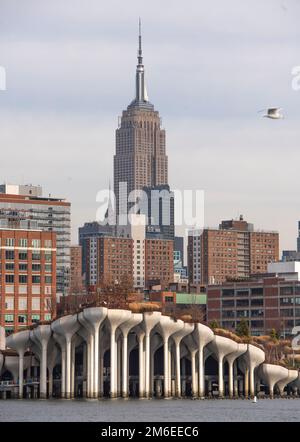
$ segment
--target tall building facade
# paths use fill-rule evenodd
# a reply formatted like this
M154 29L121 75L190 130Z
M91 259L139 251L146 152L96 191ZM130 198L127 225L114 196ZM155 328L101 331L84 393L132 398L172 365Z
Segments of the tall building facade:
M69 294L81 294L83 289L82 263L82 247L79 245L72 245L70 248L70 287Z
M127 214L131 203L127 204L128 195L133 191L138 191L145 187L150 187L164 185L168 185L168 159L166 153L165 131L161 126L161 120L158 112L149 101L147 96L145 84L143 59L142 55L141 32L139 38L138 61L136 72L136 79L135 98L123 112L121 117L119 126L116 131L116 152L114 158L114 190L116 198L116 211L118 218L118 223L121 222L120 218L120 214ZM120 188L120 183L126 183L126 187Z
M8 220L11 225L34 228L50 232L56 232L56 245L57 249L56 264L56 293L58 297L68 294L69 287L71 223L70 216L71 204L63 199L50 197L42 197L42 186L22 185L11 185L5 184L0 186L0 225L5 226Z
M235 278L243 279L247 278L252 274L263 273L267 272L268 263L278 261L279 257L279 235L277 232L259 231L255 231L252 224L245 222L241 216L239 220L222 221L218 229L214 229L206 228L197 234L190 233L188 243L188 256L189 278L190 282L194 284L198 283L203 284L220 284L231 278Z
M52 232L34 230L14 229L0 229L0 326L4 327L7 334L17 331L41 321L54 320L56 308L56 234Z

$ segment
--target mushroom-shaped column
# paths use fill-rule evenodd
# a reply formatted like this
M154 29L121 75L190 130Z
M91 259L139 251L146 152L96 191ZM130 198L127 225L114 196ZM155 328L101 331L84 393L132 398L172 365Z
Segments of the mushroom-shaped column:
M116 329L123 323L129 320L132 314L130 310L116 309L108 309L107 314L107 319L109 323L110 327L111 334L110 347L110 361L111 365L110 370L110 397L114 399L117 395L117 379L116 375L117 361L116 335Z
M249 368L250 388L250 395L252 398L255 394L254 369L264 362L265 358L265 352L261 349L251 344L248 344L247 352L243 355L243 359L245 360L248 370Z
M94 363L93 370L94 374L93 379L92 394L95 398L99 396L99 333L100 327L107 315L107 308L101 307L93 307L84 309L82 313L78 315L78 320L86 326L86 321L88 324L93 336L93 346L92 350ZM82 317L83 317L85 321L82 321Z
M219 335L215 335L214 340L209 343L209 347L213 353L217 356L218 360L218 374L219 394L220 398L224 396L224 386L223 369L223 365L224 357L229 354L237 351L238 347L236 342L228 338Z
M285 368L281 366L267 363L263 363L259 368L259 375L263 381L263 382L267 384L269 389L270 395L270 397L273 397L274 393L274 387L276 383L288 377L288 370Z
M150 392L150 334L152 330L160 320L161 316L161 312L145 312L143 316L143 321L142 326L145 332L145 396L149 398Z
M54 321L51 325L53 332L61 336L65 339L66 359L66 378L65 397L69 399L71 396L71 343L73 335L77 332L80 327L80 325L77 320L77 315L68 315Z
M122 379L122 395L124 398L128 397L128 334L131 329L141 323L143 319L143 315L140 313L132 313L132 314L129 320L120 325L120 330L122 331L123 339L123 351L122 353L123 359L122 370L123 368Z
M53 339L59 344L61 351L61 397L63 398L65 397L66 385L66 345L64 337L55 333L53 333Z
M50 325L41 325L36 328L30 333L30 337L33 342L37 343L40 348L40 353L41 357L40 362L40 398L44 399L47 398L47 349L49 340L51 336L52 332Z
M196 398L198 391L196 377L196 354L199 348L196 342L195 341L193 334L188 334L183 340L188 349L190 353L191 365L192 385L192 396Z
M212 330L208 327L200 323L195 323L195 329L193 335L195 340L198 345L198 362L199 368L198 389L198 393L201 398L205 396L205 381L204 364L203 351L205 346L214 339L214 334Z
M18 355L11 351L7 351L5 352L4 365L4 370L5 370L9 371L12 375L14 384L17 384L17 382L19 374L19 368L20 364L19 363L19 359Z
M30 334L29 330L25 330L11 335L6 339L6 343L8 347L13 349L13 350L17 351L19 358L19 390L18 392L19 398L23 398L23 387L24 379L23 381L24 365L24 354L29 345L30 339L29 341Z
M168 316L161 316L160 320L157 327L163 339L164 349L164 397L167 398L170 396L170 382L169 361L169 339L172 335L180 330L184 327L184 323L180 320L176 321Z
M233 377L234 379L233 372L233 366L234 362L236 359L247 351L247 344L238 343L237 346L237 350L234 352L226 356L226 359L228 363L228 367L229 387L229 395L231 399L233 396Z
M298 378L298 370L296 370L288 369L288 372L287 377L282 380L280 380L277 384L278 387L280 392L280 395L283 396L285 386L294 381Z
M135 329L138 341L139 367L139 383L138 381L139 389L139 396L140 398L144 397L145 393L145 358L144 341L145 333L143 329L139 326Z
M93 398L94 374L94 355L93 351L94 343L94 338L92 328L87 320L83 316L83 312L78 314L78 322L83 326L78 329L77 334L83 338L86 344L86 351L87 377L87 398Z
M188 323L183 323L183 327L172 336L173 339L175 344L176 366L176 379L175 392L176 396L180 398L181 396L181 381L180 360L180 345L183 338L188 335L192 333L194 329L194 324Z
M58 361L59 352L55 342L54 339L51 338L48 344L47 357L47 363L48 371L49 375L48 390L49 397L52 397L53 393L53 370Z

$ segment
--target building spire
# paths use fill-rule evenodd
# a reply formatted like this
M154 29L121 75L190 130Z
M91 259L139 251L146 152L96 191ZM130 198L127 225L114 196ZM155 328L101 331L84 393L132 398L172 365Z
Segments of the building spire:
M139 17L139 40L138 53L138 57L137 55L138 62L136 70L136 95L135 100L138 102L142 102L147 101L146 98L145 88L144 73L144 69L142 53L142 45L141 24L141 20Z

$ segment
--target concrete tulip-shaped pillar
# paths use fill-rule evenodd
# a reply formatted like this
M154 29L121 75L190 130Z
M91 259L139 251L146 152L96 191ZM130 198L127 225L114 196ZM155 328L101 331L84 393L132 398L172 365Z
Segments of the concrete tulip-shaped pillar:
M164 349L164 397L167 398L170 396L170 375L171 375L169 367L169 338L175 333L182 329L184 325L183 321L176 321L168 316L161 316L160 320L157 327L163 339Z
M101 307L91 307L83 310L83 312L78 315L79 322L86 326L86 324L90 324L88 328L91 332L93 336L92 343L93 363L94 361L93 370L93 377L92 396L96 398L99 396L99 333L101 325L107 316L107 308ZM84 320L81 319L84 318Z
M265 352L261 349L251 344L247 344L247 352L243 355L242 359L243 358L246 364L246 372L249 371L249 381L250 395L252 398L255 394L255 387L254 372L256 368L257 367L263 363L265 359Z
M153 330L152 335L151 333L150 352L150 369L149 374L150 378L149 385L149 396L151 397L153 393L154 390L155 392L154 379L154 359L156 351L163 346L163 344L161 336Z
M49 397L52 397L53 393L53 370L58 361L59 352L54 340L55 339L50 339L49 344L48 342L47 359L47 363L48 371L49 375L48 390Z
M282 397L284 393L284 388L289 384L294 381L298 378L298 370L296 370L288 369L288 372L287 377L277 383L277 387L279 388L280 394Z
M66 381L65 396L68 400L71 396L71 343L73 335L77 332L80 327L77 319L77 315L68 315L54 321L51 325L53 332L64 337L65 341L66 357Z
M66 385L66 345L64 337L55 333L53 333L53 339L59 344L61 351L61 397L65 399Z
M196 375L196 355L198 351L198 345L195 341L193 334L190 334L186 336L183 340L188 349L190 354L191 364L192 385L192 396L195 397L197 396L199 392L198 391Z
M226 359L228 363L228 369L229 389L229 397L232 398L234 393L234 378L233 367L235 360L243 354L247 352L248 346L247 348L247 344L238 343L237 346L237 350L234 352L226 356Z
M271 399L273 397L274 393L274 387L276 383L288 377L288 370L285 368L281 366L267 363L263 363L259 368L259 375L263 382L267 384L269 389Z
M218 376L219 394L220 398L224 396L224 385L223 366L223 362L225 357L229 354L237 351L237 343L230 339L219 335L215 335L214 340L208 344L211 351L217 356L218 360Z
M117 397L117 379L116 375L117 369L117 354L116 335L116 331L119 326L123 323L129 320L132 314L130 310L114 309L108 309L107 314L107 320L110 326L110 360L111 364L110 371L110 397L113 398Z
M19 398L23 398L23 387L24 381L23 377L24 369L24 354L29 345L30 341L30 334L29 330L25 330L11 335L6 339L6 343L8 347L13 349L13 350L17 351L19 358L19 390L18 394Z
M137 337L138 343L139 365L139 397L141 398L145 396L145 356L144 341L145 333L143 329L139 326L137 326L135 330Z
M12 375L14 384L18 384L17 383L19 372L19 358L17 354L13 355L7 354L7 352L6 352L4 360L4 370L5 370L9 371ZM12 353L14 352L9 352Z
M85 323L85 326L80 327L77 332L78 335L84 339L86 346L85 356L86 356L86 370L87 388L86 395L89 399L93 397L94 374L93 365L94 367L92 349L93 345L93 339L92 330L89 325L87 321L83 317L82 311L78 316L78 321L80 324Z
M124 398L128 397L128 388L129 384L128 375L128 362L129 358L128 351L128 334L130 330L142 322L144 316L140 313L133 313L129 320L120 325L120 329L122 333L123 337L123 345L122 354L123 358L122 369L123 369L122 376L122 395Z
M40 349L40 398L45 399L47 398L47 353L48 343L51 336L52 332L50 325L41 325L34 329L33 329L30 335L30 338L33 342L37 343Z
M145 333L145 396L148 398L150 395L150 335L152 330L157 324L160 320L161 316L161 312L145 312L143 315L143 321L142 326Z
M213 331L208 327L200 323L196 323L194 331L193 336L195 340L198 345L198 367L199 371L198 384L198 392L200 397L203 398L205 395L205 380L204 363L203 352L206 345L213 341L214 337Z
M176 379L175 390L175 394L179 399L181 396L181 380L180 359L180 345L183 338L188 335L192 333L194 329L194 324L188 323L183 323L183 327L172 336L173 340L175 344L176 369Z
M1 374L2 368L4 364L4 357L0 349L0 376Z

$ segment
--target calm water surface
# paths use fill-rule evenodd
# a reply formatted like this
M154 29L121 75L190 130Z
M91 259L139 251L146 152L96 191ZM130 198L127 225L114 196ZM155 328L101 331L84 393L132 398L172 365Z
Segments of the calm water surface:
M192 421L274 421L300 421L300 399L266 399L260 400L255 404L248 400L192 400L188 399L176 400L125 400L121 399L111 400L28 400L0 400L0 421L70 421L96 421L100 422L133 421L149 422L153 421L164 422L171 421L175 422Z

